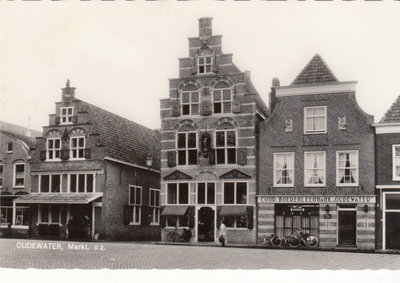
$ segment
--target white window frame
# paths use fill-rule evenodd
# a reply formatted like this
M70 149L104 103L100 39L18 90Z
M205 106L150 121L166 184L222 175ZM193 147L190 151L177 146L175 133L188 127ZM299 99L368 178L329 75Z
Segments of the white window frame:
M216 130L214 133L214 138L215 158L215 164L218 165L228 165L237 164L237 158L238 138L238 133L236 129L225 129L223 130ZM235 146L228 146L227 143L228 138L227 137L227 132L234 132L235 134ZM225 158L224 163L218 163L217 152L217 150L222 150L220 149L224 149L225 153ZM228 149L235 149L235 162L233 163L228 163ZM217 146L217 133L220 132L224 132L224 146Z
M235 181L229 182L231 181L225 181L227 182L223 182L222 200L222 204L225 205L240 205L244 206L249 204L249 183L247 182ZM238 183L242 183L246 184L246 203L237 203L237 185ZM225 185L228 183L233 183L234 185L234 203L225 203Z
M38 189L39 193L60 193L62 192L63 176L62 174L40 174L39 177L39 185ZM60 191L58 192L52 192L52 176L53 176L56 175L60 176ZM41 189L42 180L42 176L49 176L49 192L42 192Z
M74 107L60 107L60 124L66 125L67 124L72 124L72 121L74 113ZM70 115L68 112L69 109L72 109ZM64 109L66 113L64 116L63 111ZM66 121L64 123L64 117Z
M294 152L279 152L273 154L273 186L276 187L292 187L294 186L295 178L295 165ZM291 163L293 164L293 168L287 168L287 170L292 170L293 174L292 175L292 182L289 184L278 184L277 181L278 176L277 171L278 170L282 171L282 169L278 169L276 165L277 160L277 156L279 156L280 155L286 155L287 160L288 159L290 158L292 162Z
M46 161L60 161L61 159L61 147L62 149L61 142L61 138L46 138ZM52 140L53 142L53 148L50 149L49 146L49 141ZM57 140L59 140L59 148L57 148L55 147L56 141ZM60 157L58 158L55 157L58 150L59 154ZM50 158L50 152L54 153L53 154L53 158Z
M200 182L196 183L196 204L199 205L206 205L204 206L211 205L215 205L216 203L216 201L217 187L215 182ZM205 192L204 200L205 198L205 203L199 203L198 200L199 190L198 188L200 183L203 184L205 184L205 189L204 194ZM208 184L214 184L214 198L213 203L209 203L208 200Z
M17 188L24 188L26 183L26 166L25 162L18 162L14 163L14 171L13 182L13 186ZM16 185L16 176L17 178L16 173L17 173L16 170L17 165L24 165L23 185Z
M96 174L94 173L89 173L83 172L85 173L81 173L77 172L79 173L74 173L68 174L68 193L92 193L96 192ZM93 191L91 192L87 192L87 175L93 175L93 185L92 183ZM85 181L84 188L84 192L79 192L79 175L85 175ZM72 192L71 189L71 175L77 175L76 182L76 192Z
M4 187L3 186L4 178L4 164L2 163L0 163L1 170L0 175L0 180L1 180L0 184L0 188Z
M58 204L39 204L38 207L38 224L55 224L62 225L61 222L61 206ZM42 208L43 205L47 205L49 207L48 216L48 222L42 222L41 218L41 214ZM59 209L58 222L52 222L52 211L51 207L54 205L59 205Z
M160 189L150 188L149 191L149 206L152 210L151 217L150 225L159 225L160 223L160 199L161 191ZM151 194L152 190L154 193L154 197L153 201L154 205L151 204ZM158 206L156 201L157 199L157 193L158 195ZM157 219L158 221L155 220L157 214Z
M200 112L200 92L198 88L197 90L183 91L181 92L180 101L181 99L182 116L187 116L198 115ZM189 105L189 114L184 114L183 111L183 106L185 105ZM195 93L197 93L198 97L198 101L197 102L193 102L192 95ZM189 96L189 102L183 102L183 98L184 94L188 94ZM198 107L198 112L197 114L193 114L193 105L197 105Z
M197 56L196 61L197 59L197 66L198 74L211 74L212 72L212 66L214 62L214 56L206 55L208 56ZM204 68L204 72L202 72L200 71L200 67L202 67ZM206 62L208 58L211 59L209 63ZM202 59L204 60L203 63L200 63L201 58ZM209 67L209 71L207 71L207 67Z
M341 151L336 151L336 186L339 187L355 187L359 185L359 151L357 150L339 150ZM343 168L339 168L339 155L342 153L356 153L356 160L357 164L356 171L356 176L352 176L356 178L356 183L343 183L345 184L340 183L340 181L339 170ZM350 166L350 170L352 169Z
M86 136L74 136L70 137L70 160L84 160L85 158L86 139L85 137ZM79 144L79 139L83 139L83 147L80 147ZM73 139L76 139L77 141L77 146L75 147L73 147ZM79 157L79 150L83 150L83 156L81 157ZM76 151L76 153L77 157L73 158L73 152Z
M396 173L396 162L400 167L400 156L396 156L396 148L399 147L400 149L400 144L393 144L392 147L392 180L395 181L400 181L400 175L397 176Z
M193 166L197 165L197 159L195 164L189 164L189 151L196 150L196 155L198 152L198 137L196 132L192 131L188 132L177 132L176 137L176 154L177 166ZM188 136L189 134L193 134L194 132L195 136L195 143L196 143L195 147L188 148L188 142L189 141ZM185 147L183 148L179 148L178 145L179 135L180 135L183 134L185 135ZM185 151L186 157L185 164L179 164L179 151Z
M15 211L15 224L13 225L20 227L29 227L29 223L28 225L24 225L23 223L24 221L24 211L26 210L28 211L27 214L29 214L29 208L30 209L29 205L17 205ZM18 224L17 221L18 223L17 219L19 215L17 215L17 211L18 209L22 209L22 215L21 222L22 224ZM28 218L29 220L29 215Z
M327 106L314 106L310 107L304 107L304 134L322 134L327 133ZM324 127L323 129L311 130L307 129L307 119L310 118L320 118L320 117L324 117ZM324 109L324 115L322 116L321 115L309 116L306 115L307 109L317 109L315 108L320 108Z
M143 192L143 188L140 186L133 185L129 185L129 205L131 206L132 212L132 219L130 219L130 224L133 225L140 225L141 223L142 202ZM135 203L131 203L131 189L134 189L135 193ZM140 201L139 204L136 200L136 190L140 190ZM139 221L135 221L137 215L136 210L137 207L138 209L138 213L139 213L138 217Z
M7 142L7 153L12 153L13 151L13 142ZM10 144L11 146L11 151L10 148Z
M190 183L188 182L169 182L168 184L167 182L166 193L166 204L177 205L188 205L191 203L190 198ZM188 203L180 203L179 200L180 188L179 188L181 184L187 184L188 188ZM177 193L176 197L177 199L176 203L169 203L168 201L169 187L168 185L171 184L176 184L177 186Z
M312 151L308 152L304 152L304 186L307 187L325 187L326 185L326 152L324 151ZM316 154L320 154L322 153L323 154L323 158L322 165L324 165L320 168L306 168L306 167L307 161L306 163L307 156L313 156ZM312 171L313 170L318 170L318 171L322 170L323 174L322 176L317 176L323 178L323 182L322 184L318 184L308 183L307 176L306 170L307 172L308 170Z
M219 114L227 114L232 113L232 94L233 92L231 87L227 87L229 88L216 88L212 90L212 95L213 109L213 113L218 115ZM229 90L230 92L230 96L229 100L224 100L224 96L223 94L224 90ZM221 103L221 111L220 113L216 113L215 110L215 103ZM225 112L224 104L225 102L229 102L231 106L230 108L230 112ZM218 91L219 91L221 96L221 100L219 101L215 101L215 92Z

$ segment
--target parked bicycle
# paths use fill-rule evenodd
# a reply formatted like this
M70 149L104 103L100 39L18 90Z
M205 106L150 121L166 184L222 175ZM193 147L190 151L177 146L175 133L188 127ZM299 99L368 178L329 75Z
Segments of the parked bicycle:
M319 243L319 239L315 236L311 236L306 232L299 231L295 233L281 237L280 237L273 234L260 236L257 240L257 245L269 245L273 247L289 247L293 248L304 247L308 248L309 247L317 247Z
M181 231L180 232L176 226L175 229L167 234L167 240L170 242L189 242L192 237L193 236L191 231L190 230L185 228Z

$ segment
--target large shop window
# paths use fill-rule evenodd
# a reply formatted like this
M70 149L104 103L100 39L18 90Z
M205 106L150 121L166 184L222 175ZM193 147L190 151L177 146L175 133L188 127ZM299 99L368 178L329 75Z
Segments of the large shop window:
M39 178L39 192L42 193L52 193L61 192L61 181L62 175L40 175Z
M198 115L199 113L199 91L197 90L195 91L184 91L183 90L181 99L182 111L182 115Z
M294 182L294 153L292 152L287 152L283 153L274 153L274 171L273 169L274 178L273 176L274 182L274 186L281 187L289 187L293 186Z
M141 216L142 196L142 187L134 186L129 186L129 205L132 206L131 215L130 219L132 224L140 224L141 222Z
M160 220L160 191L161 190L157 189L150 188L150 195L149 206L151 210L151 217L150 224L159 224Z
M337 180L337 186L354 186L358 185L358 151L341 151L337 153L337 174L336 172Z
M239 182L226 182L228 183L224 183L224 204L247 204L247 194L248 196L247 189L247 183Z
M400 145L393 145L392 153L393 161L392 159L393 169L393 180L400 180Z
M197 163L197 136L195 132L190 132L188 133L178 133L177 135L178 161L178 165L196 165Z
M25 164L21 163L18 163L14 165L14 186L17 187L24 187L25 171Z
M232 89L224 82L220 82L222 83L217 84L214 89L212 93L213 95L213 109L215 114L224 113L231 113L232 91Z
M61 107L60 110L60 120L61 124L67 124L72 123L73 115L73 107Z
M48 223L59 224L61 219L61 214L60 205L56 204L41 204L40 203L38 213L39 211L39 218L38 216L39 223Z
M304 133L307 134L322 133L326 133L327 131L327 107L325 106L319 106L315 107L305 107L304 110Z
M275 204L275 234L279 237L285 236L299 232L308 233L314 236L319 236L319 205L309 205Z
M187 183L169 183L167 186L167 203L170 204L189 204L189 184Z
M30 218L29 210L29 206L25 206L21 204L17 204L16 206L15 225L26 226L30 225L29 224L29 216Z
M226 227L233 228L247 228L247 216L245 215L242 215L238 216L222 216L222 220Z
M197 203L200 204L214 204L215 202L215 183L198 183L197 186Z
M0 224L10 224L12 223L13 211L13 197L8 197L2 196L0 199Z
M234 130L227 130L223 131L216 131L215 145L216 149L216 163L219 164L235 164L236 162L236 131Z
M166 226L169 227L188 227L189 225L189 217L188 215L178 216L173 215L170 215L166 216Z
M94 174L70 174L69 177L69 192L74 193L86 193L95 192L95 181Z
M304 176L304 182L305 186L325 186L325 180L326 180L325 176L326 152L305 152L304 155L305 159Z

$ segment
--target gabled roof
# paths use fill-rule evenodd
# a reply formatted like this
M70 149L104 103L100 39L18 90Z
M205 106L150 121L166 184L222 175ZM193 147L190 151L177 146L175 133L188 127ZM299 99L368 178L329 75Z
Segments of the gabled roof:
M392 105L382 118L380 121L380 123L399 122L400 122L400 96L398 96L394 103Z
M93 134L99 134L98 143L104 146L105 156L136 164L142 166L146 166L146 159L149 154L153 159L152 169L160 170L160 135L158 131L150 129L146 127L107 111L103 109L83 101L79 100L81 105L80 111L87 112L88 123L92 123Z
M331 82L336 82L338 81L334 74L330 70L326 63L323 60L319 54L316 54L304 68L291 84L292 85L316 84Z
M40 137L42 135L40 132L23 127L9 123L2 121L0 121L0 130L5 134L14 139L21 141L27 145L29 149L35 148L36 146L36 137Z

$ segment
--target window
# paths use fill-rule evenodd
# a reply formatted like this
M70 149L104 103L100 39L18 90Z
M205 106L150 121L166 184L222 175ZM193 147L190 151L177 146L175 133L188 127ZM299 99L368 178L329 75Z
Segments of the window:
M15 225L18 225L29 226L29 206L25 206L17 204L16 206Z
M196 133L178 133L177 138L178 165L196 165L197 163L197 138Z
M316 133L326 133L327 129L327 107L325 106L320 106L316 107L305 107L304 110L304 132L305 134Z
M204 74L211 73L212 71L213 56L198 56L197 59L198 73L200 74Z
M12 142L8 142L7 145L7 153L9 153L13 152L13 143Z
M38 213L39 211L39 218L38 216L39 223L50 223L57 224L61 223L61 214L60 205L56 204L39 204L39 208Z
M0 188L3 187L3 164L0 164Z
M151 210L151 219L150 224L159 224L160 214L160 190L150 188L150 197L149 206Z
M224 183L224 204L247 204L247 183L239 182L226 182L228 183Z
M15 187L22 187L24 186L25 168L25 164L15 164L14 184Z
M39 178L40 178L39 183L39 192L44 193L50 193L61 192L61 175L40 175Z
M181 99L182 111L182 115L198 115L199 111L199 92L200 91L197 90L193 91L184 91L183 90Z
M61 139L59 138L47 138L47 159L50 160L58 160L60 159L61 147Z
M393 145L392 148L392 156L393 176L393 180L400 180L400 145Z
M70 145L71 151L71 158L74 159L82 159L84 158L85 146L85 137L71 137Z
M61 107L60 110L60 120L61 124L65 124L72 123L73 115L73 107Z
M337 186L348 186L346 185L357 186L358 184L358 151L342 151L337 153L337 173L336 171L337 178Z
M274 153L274 166L273 164L274 169L273 172L274 186L279 187L292 187L294 183L294 153L292 152L288 152L284 153Z
M223 216L222 219L223 223L227 226L225 227L234 228L247 228L247 217L246 215L243 215L239 216Z
M141 215L142 195L142 187L134 186L129 186L129 205L133 207L132 208L131 213L132 211L131 220L131 224L140 224L141 222Z
M222 113L231 113L231 112L232 91L226 83L222 83L224 84L224 88L217 88L213 90L213 110L215 114Z
M10 224L12 223L13 207L13 198L9 197L3 197L3 195L0 199L0 224Z
M215 183L198 183L197 186L197 204L214 204L215 202Z
M188 215L180 216L176 216L168 215L170 216L166 216L166 226L169 227L186 227L186 229L189 225L189 217Z
M74 193L86 193L95 192L95 179L94 174L70 174L69 177L69 192Z
M325 169L326 159L326 152L305 152L305 159L304 164L305 162L304 169L305 169L304 176L304 184L307 186L325 186L326 179L325 175L326 173Z
M216 131L215 145L216 147L216 163L219 164L235 164L236 162L236 131L232 130L226 130L222 131Z
M167 203L170 204L189 204L189 184L187 183L169 183L167 186Z

